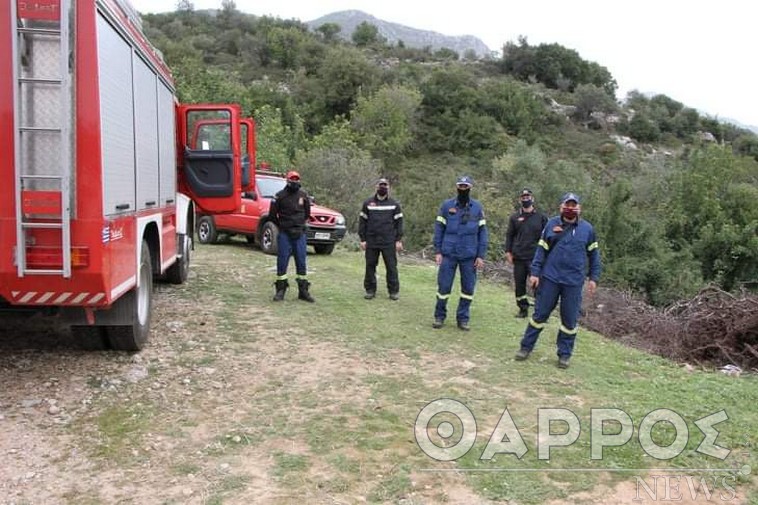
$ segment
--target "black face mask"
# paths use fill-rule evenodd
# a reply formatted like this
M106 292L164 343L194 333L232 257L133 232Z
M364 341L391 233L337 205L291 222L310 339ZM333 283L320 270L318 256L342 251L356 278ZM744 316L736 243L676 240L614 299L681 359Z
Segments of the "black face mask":
M533 201L530 199L528 200L523 200L522 199L521 204L523 208L528 208L532 206Z
M383 197L386 196L388 193L388 188L386 187L379 187L377 190L376 194Z
M466 188L468 189L457 189L458 195L457 199L459 203L463 204L467 204L469 202L470 198L470 188Z
M301 187L301 183L296 181L288 181L286 186L289 192L294 192L298 191Z

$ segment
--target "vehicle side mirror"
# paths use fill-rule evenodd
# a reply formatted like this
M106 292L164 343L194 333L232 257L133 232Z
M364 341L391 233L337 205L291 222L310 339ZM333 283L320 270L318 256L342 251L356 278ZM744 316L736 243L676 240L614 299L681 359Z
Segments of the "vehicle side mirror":
M311 195L308 196L308 197L311 204L315 204L316 203L316 199L315 196Z
M249 192L247 192L243 194L243 196L250 199L254 201L257 200L257 194L253 191Z

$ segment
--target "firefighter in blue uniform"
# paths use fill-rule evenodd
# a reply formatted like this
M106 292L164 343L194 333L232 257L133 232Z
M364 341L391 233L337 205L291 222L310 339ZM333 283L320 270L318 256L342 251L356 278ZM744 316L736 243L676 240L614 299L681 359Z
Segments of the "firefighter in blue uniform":
M435 260L438 266L438 288L433 327L438 329L443 326L447 313L447 302L451 292L456 269L460 269L461 292L456 315L458 329L469 331L470 307L473 298L476 281L476 270L483 268L488 246L488 233L482 205L476 200L470 198L470 191L474 182L468 175L457 178L457 197L443 202L436 218L434 236Z
M567 369L573 352L582 300L582 291L585 280L588 274L587 292L590 297L594 294L601 271L601 263L598 244L593 227L589 222L580 218L581 207L579 197L573 193L567 193L560 200L560 215L549 219L542 233L531 267L530 285L537 291L535 311L528 324L521 342L520 349L516 355L516 360L523 360L527 359L548 319L560 299L560 315L561 321L557 338L558 367ZM589 274L586 269L589 262Z

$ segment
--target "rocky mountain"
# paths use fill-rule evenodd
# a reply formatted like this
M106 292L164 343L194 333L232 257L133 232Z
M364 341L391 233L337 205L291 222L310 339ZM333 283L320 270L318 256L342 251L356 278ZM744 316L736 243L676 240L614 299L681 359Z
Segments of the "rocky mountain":
M353 32L358 25L365 21L377 27L379 34L391 43L403 42L407 47L422 48L429 46L434 50L445 48L451 49L461 55L468 50L472 50L479 57L490 55L491 51L481 40L472 35L454 36L445 35L440 33L412 28L396 23L385 21L358 10L346 10L332 13L305 23L313 30L326 23L336 23L341 27L340 36L346 40L350 40Z

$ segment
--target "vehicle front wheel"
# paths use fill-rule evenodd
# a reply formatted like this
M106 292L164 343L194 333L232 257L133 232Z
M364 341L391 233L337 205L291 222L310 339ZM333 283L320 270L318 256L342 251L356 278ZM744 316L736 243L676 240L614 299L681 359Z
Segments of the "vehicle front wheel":
M213 218L210 216L203 216L198 222L197 234L199 242L205 244L210 244L216 242L218 236L215 224Z
M336 244L332 243L330 244L314 244L314 249L316 253L316 254L323 255L328 255L332 253Z
M264 253L269 254L276 255L278 251L278 246L277 242L278 236L278 227L273 222L269 221L263 225L260 236L260 241L259 241L261 249Z

